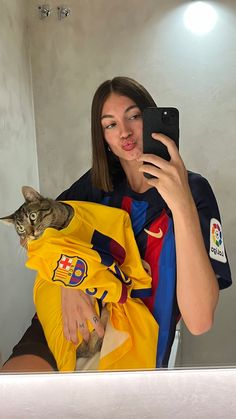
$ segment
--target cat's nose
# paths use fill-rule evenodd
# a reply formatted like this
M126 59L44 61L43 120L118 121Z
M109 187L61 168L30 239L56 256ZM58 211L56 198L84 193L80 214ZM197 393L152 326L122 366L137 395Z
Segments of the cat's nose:
M34 231L34 239L36 239L40 236L40 232L38 231Z
M32 225L30 232L30 237L31 239L35 239L36 233Z

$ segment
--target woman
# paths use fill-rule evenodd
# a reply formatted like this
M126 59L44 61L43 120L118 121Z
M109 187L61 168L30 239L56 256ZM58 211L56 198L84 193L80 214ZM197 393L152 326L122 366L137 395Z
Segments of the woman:
M146 262L152 276L152 296L144 300L159 324L159 341L157 363L159 367L167 366L177 320L180 314L191 333L198 335L206 332L211 328L220 289L228 287L231 283L230 270L223 245L219 211L214 195L208 182L202 176L187 171L176 147L171 139L160 133L153 133L153 138L162 142L167 148L171 158L168 162L155 155L143 155L142 122L142 111L149 106L157 106L145 88L132 79L125 77L117 77L103 83L96 91L92 105L92 132L93 162L92 169L83 176L66 191L59 196L59 200L80 200L91 201L125 209L130 214L135 235L141 256ZM19 344L15 347L11 359L4 365L4 370L55 369L55 364L44 340L38 319L34 318L32 324ZM86 295L79 291L62 289L62 308L65 337L73 342L77 343L77 329L87 341L88 337L86 318L92 322L99 336L104 334L103 328L99 320L94 317L94 311ZM144 171L156 177L150 179L144 178ZM216 246L220 246L221 252L217 252Z

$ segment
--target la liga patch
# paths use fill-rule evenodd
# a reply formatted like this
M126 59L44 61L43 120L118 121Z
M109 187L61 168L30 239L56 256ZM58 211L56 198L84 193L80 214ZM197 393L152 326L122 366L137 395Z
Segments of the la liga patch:
M88 275L88 270L87 263L81 258L77 256L70 256L62 254L57 263L52 279L53 281L57 281L62 282L65 286L74 287L79 286Z
M227 261L226 259L224 246L222 228L220 223L217 219L213 218L212 218L210 222L210 249L209 254L211 258L221 262L226 263Z

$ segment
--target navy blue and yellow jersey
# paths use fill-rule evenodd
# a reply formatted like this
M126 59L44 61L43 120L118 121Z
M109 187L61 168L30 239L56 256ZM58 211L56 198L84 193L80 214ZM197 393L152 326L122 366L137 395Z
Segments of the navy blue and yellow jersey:
M127 211L130 215L135 237L141 257L146 262L146 266L152 277L152 296L142 299L153 314L159 326L159 332L157 358L157 367L167 366L170 352L174 337L176 325L179 317L179 312L176 297L176 265L175 242L172 215L165 202L154 187L142 194L133 192L125 181L116 186L113 192L107 193L92 187L89 171L84 176L72 185L70 189L61 194L59 199L68 200L80 200L98 202L113 207L121 208ZM230 269L224 245L220 214L215 196L207 180L200 175L192 172L188 172L189 183L199 216L204 243L219 284L220 289L226 288L232 284Z

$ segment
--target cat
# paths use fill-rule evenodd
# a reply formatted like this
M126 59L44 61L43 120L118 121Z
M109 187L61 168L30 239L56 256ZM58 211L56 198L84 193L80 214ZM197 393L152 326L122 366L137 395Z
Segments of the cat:
M23 186L22 191L25 201L15 212L8 216L0 218L1 221L9 224L13 224L20 239L21 245L27 249L27 243L32 240L36 240L41 237L45 230L50 227L60 230L68 226L74 214L74 209L69 205L64 202L60 202L43 196L33 188L29 186ZM77 358L90 358L101 349L103 339L98 337L96 332L92 331L88 342L83 341L77 350ZM103 307L101 311L101 320L104 327L105 328L108 318L107 310ZM94 300L91 296L91 300L94 301Z
M95 359L98 361L97 368L102 370L107 369L154 368L156 364L156 353L158 338L158 324L149 310L141 299L142 295L146 297L152 294L152 278L143 265L135 238L129 214L125 210L92 202L78 201L55 201L44 197L32 188L24 186L22 190L25 200L22 206L12 214L1 219L9 224L14 225L22 245L27 249L26 267L38 272L34 286L34 300L39 320L42 325L49 347L53 354L59 371L73 371L77 366L76 358L90 358L89 363ZM78 332L78 345L74 345L71 341L66 339L63 332L61 304L61 286L82 290L93 302L98 313L98 302L102 302L101 321L105 330L104 338L99 337L89 322L90 337L88 343L84 341L82 335ZM79 327L85 327L84 322Z
M27 248L27 244L28 240L36 240L42 235L47 227L56 228L54 229L60 230L68 226L73 216L74 211L73 208L65 203L53 200L54 199L45 198L39 194L36 190L28 186L23 186L21 191L26 201L14 213L8 216L0 218L0 220L6 223L14 225L17 233L19 235L21 243Z

